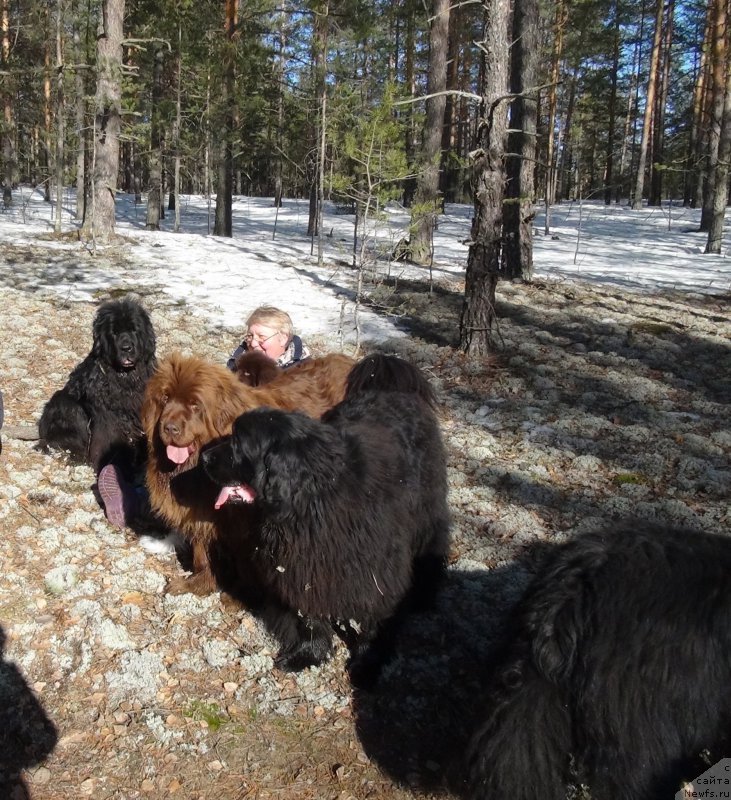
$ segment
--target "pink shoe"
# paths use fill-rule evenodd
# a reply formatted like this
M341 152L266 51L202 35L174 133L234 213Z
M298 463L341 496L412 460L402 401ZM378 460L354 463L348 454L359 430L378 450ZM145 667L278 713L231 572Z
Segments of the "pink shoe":
M103 502L106 516L110 523L120 528L127 527L127 515L134 505L135 499L135 489L126 482L117 468L112 464L107 464L100 472L98 476L98 490Z

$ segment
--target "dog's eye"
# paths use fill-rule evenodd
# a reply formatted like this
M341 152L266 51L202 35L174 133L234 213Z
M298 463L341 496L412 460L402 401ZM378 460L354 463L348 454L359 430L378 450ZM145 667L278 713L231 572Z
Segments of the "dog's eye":
M199 409L199 405L196 403L191 403L190 406L190 410L197 413Z
M168 395L164 394L160 397L160 404L164 406L165 405L167 404L168 400Z

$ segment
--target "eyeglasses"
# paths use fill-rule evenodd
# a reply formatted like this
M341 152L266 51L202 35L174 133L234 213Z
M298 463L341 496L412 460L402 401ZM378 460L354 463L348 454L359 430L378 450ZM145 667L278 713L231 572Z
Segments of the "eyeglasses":
M279 330L269 336L263 338L257 335L253 334L247 334L244 338L245 343L248 345L255 343L261 346L275 336L279 335Z

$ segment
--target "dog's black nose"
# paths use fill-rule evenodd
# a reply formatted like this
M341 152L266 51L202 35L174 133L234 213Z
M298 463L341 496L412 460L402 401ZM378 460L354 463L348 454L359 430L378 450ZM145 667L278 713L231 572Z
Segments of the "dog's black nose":
M135 352L135 340L134 336L127 332L124 332L119 335L116 340L117 347L119 352L126 355Z
M180 434L180 430L179 426L172 422L164 423L163 429L166 434L171 437L175 437Z

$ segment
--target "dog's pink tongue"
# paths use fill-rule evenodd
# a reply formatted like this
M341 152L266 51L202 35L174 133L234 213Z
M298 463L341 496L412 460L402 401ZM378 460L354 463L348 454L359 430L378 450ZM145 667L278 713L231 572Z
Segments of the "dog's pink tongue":
M222 488L215 502L215 509L218 510L232 498L238 498L246 503L250 503L254 501L256 494L253 488L245 484L234 486L226 486Z
M167 445L166 450L166 454L169 460L174 463L180 465L185 463L189 456L189 447L180 447L173 445Z

